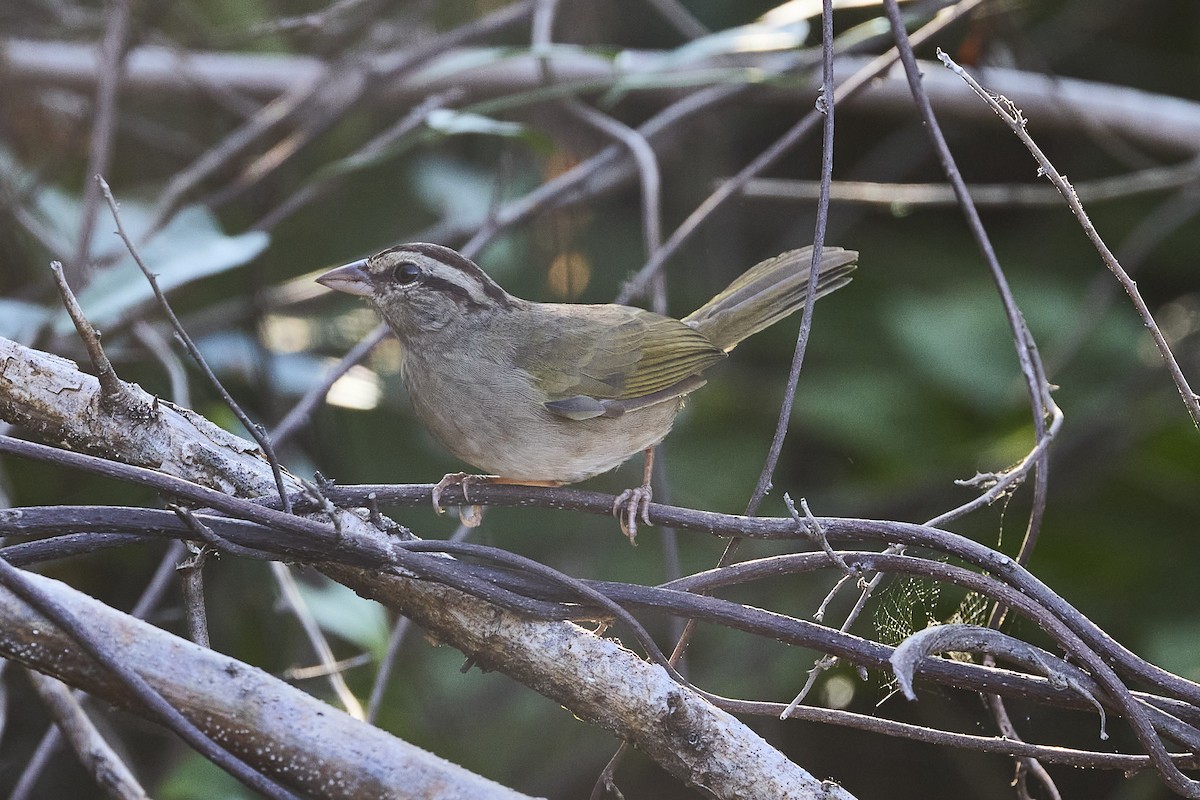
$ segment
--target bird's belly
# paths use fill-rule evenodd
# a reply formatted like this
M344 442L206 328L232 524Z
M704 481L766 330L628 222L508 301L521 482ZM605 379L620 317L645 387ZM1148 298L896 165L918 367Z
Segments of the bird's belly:
M445 443L459 458L489 473L520 481L566 483L574 483L611 470L632 456L659 443L667 433L675 413L675 402L660 404L666 408L651 407L616 419L570 420L550 419L539 435L521 435L514 427L487 432L493 446L482 449L471 439L461 440L453 446Z
M476 374L469 380L452 382L423 370L419 383L406 371L406 377L414 409L430 433L455 456L482 471L517 481L563 483L574 483L613 469L633 455L660 442L669 431L682 402L676 398L614 418L571 420L549 413L522 381L487 380L488 376Z

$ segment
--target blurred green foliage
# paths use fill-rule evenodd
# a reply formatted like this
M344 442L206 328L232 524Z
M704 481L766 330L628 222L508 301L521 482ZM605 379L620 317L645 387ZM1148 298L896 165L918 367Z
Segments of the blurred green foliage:
M364 166L345 162L366 140L407 113L409 105L383 102L358 106L263 178L238 186L238 161L179 222L204 241L165 231L151 268L179 270L173 301L229 386L255 417L273 423L372 322L350 298L279 291L312 286L302 276L415 237L478 227L503 200L521 196L606 142L545 106L522 106L484 118L458 115ZM838 205L832 209L828 242L860 250L862 263L851 286L818 304L786 447L763 514L783 515L782 492L809 499L815 514L924 521L975 496L952 481L1007 467L1022 457L1034 441L1028 401L996 290L956 208ZM1131 308L1064 206L982 211L1023 314L1041 349L1067 421L1051 458L1048 507L1032 569L1121 642L1178 674L1200 680L1200 583L1189 579L1200 558L1200 439ZM497 674L463 673L461 654L412 634L388 689L380 726L517 790L554 797L584 797L617 742L535 693ZM1063 1L1001 5L937 38L941 48L1045 73L1103 81L1198 101L1200 6L1185 0L1134 3ZM739 514L746 506L774 430L799 321L794 318L748 341L708 377L662 450L673 503ZM35 341L33 331L56 304L44 264L63 256L28 232L13 209L38 207L34 187L76 208L85 180L87 120L62 110L64 93L87 109L88 92L0 84L0 146L6 154L0 229L0 333ZM803 723L754 720L750 723L816 775L834 777L862 798L1010 797L1008 762ZM395 343L386 343L369 360L382 396L369 411L324 406L282 453L296 473L318 470L340 482L431 482L461 467L418 427L399 382ZM550 274L557 255L576 252L591 270L578 301L608 302L645 259L636 186L622 188L504 233L478 260L512 292L531 299L558 300ZM113 166L106 176L129 214L242 119L215 100L122 95ZM812 106L763 93L697 116L661 157L666 231ZM647 529L630 549L611 520L535 510L493 509L474 540L519 552L580 577L656 583L668 578L659 534ZM684 315L756 260L812 239L814 205L740 197L715 214L667 267L671 313ZM281 609L262 564L221 557L205 570L215 647L274 673L313 661L301 633ZM321 10L322 3L191 2L139 6L134 25L140 41L161 35L193 49L337 55L358 42L304 32L240 35L282 13ZM786 702L799 690L816 655L722 630L702 629L688 655L692 679L719 694ZM885 115L866 101L837 112L837 178L937 182L941 175L912 113ZM1159 232L1136 277L1153 310L1167 322L1184 372L1200 383L1200 277L1194 256L1199 228L1187 214ZM563 3L555 40L607 48L676 49L682 38L644 3ZM1078 181L1183 159L1086 127L1047 129L1032 118L1029 129L1061 171ZM179 799L246 796L218 770L136 723L131 758L157 797ZM1034 182L1034 165L998 121L980 115L943 121L961 169L971 182ZM10 504L157 502L141 490L6 459L3 482ZM158 560L155 548L138 548L48 566L48 571L123 609L130 606ZM379 609L304 575L340 657L380 652L386 619ZM993 732L976 698L929 690L916 705L889 698L878 714L969 732ZM32 0L0 13L5 36L97 39L104 8L88 3L74 29ZM170 384L123 324L145 295L120 302L105 340L122 376L166 396ZM838 576L823 574L739 589L728 596L785 613L809 616ZM1024 532L1030 500L1027 486L1003 503L957 523L954 529L1012 553ZM1067 797L1167 797L1154 777L1050 768ZM380 25L449 28L503 4L460 1L435 4L376 3ZM1154 194L1089 207L1101 235L1117 250L1173 200ZM1012 704L1030 740L1096 747L1094 719ZM10 788L46 723L27 707L14 714L0 753L0 787ZM617 778L628 797L694 797L636 753ZM249 226L316 176L338 173L339 183L265 235ZM683 4L714 31L749 23L774 4L691 1ZM426 509L383 509L423 537L448 537L456 522ZM679 557L685 574L712 566L723 543L682 533ZM886 689L837 672L853 710L873 714ZM664 95L629 93L610 110L631 125L662 107ZM816 138L771 171L774 177L817 178ZM193 408L236 431L232 416L192 374ZM591 481L586 488L615 492L639 480L640 463ZM82 358L73 337L60 329L35 338L46 349ZM71 770L49 779L60 797L95 791ZM346 676L360 698L369 692L373 669L358 666ZM105 301L99 276L80 296L98 316ZM839 31L877 15L870 7L838 14ZM153 621L180 631L177 596ZM116 247L103 212L94 237L98 251ZM73 212L44 218L69 242ZM672 635L668 620L645 615L660 644ZM946 591L936 612L948 616L962 596ZM506 32L494 41L518 46L526 33ZM843 595L829 613L845 615L854 598ZM113 285L140 294L135 274ZM202 244L230 246L220 262ZM746 558L784 548L745 546ZM304 688L328 697L324 682L311 679ZM48 122L70 133L40 134ZM1134 746L1120 730L1114 746Z

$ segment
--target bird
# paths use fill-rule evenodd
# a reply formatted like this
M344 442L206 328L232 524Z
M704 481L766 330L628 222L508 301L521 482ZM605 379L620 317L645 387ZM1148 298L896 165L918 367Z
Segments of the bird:
M329 288L367 299L401 343L403 380L416 415L434 438L459 459L487 474L450 473L435 486L432 502L440 513L440 495L450 485L485 482L556 486L575 483L611 470L639 452L645 453L643 484L620 494L612 507L630 541L635 543L638 519L648 526L653 450L667 435L687 395L705 385L704 371L723 360L738 343L805 306L813 247L791 250L757 263L697 310L679 320L627 305L534 302L511 295L468 257L440 244L405 243L323 273L315 281ZM859 259L857 251L823 247L814 291L819 298L847 285Z

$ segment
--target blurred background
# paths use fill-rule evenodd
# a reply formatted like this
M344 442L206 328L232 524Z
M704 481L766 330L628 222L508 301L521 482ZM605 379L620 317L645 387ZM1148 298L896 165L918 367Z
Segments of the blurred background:
M411 239L461 246L485 226L502 223L475 259L512 293L534 300L610 302L647 259L639 183L627 160L603 167L565 200L505 226L512 205L612 144L563 102L572 96L632 127L716 85L739 91L668 127L654 143L661 173L662 225L668 236L707 196L813 108L819 80L819 3L561 0L553 20L551 89L530 58L530 15L487 27L511 6L498 0L288 2L7 0L0 8L0 335L87 363L55 294L47 262L60 259L122 376L244 434L189 364L173 377L170 334L118 240L89 175L102 171L121 204L122 216L211 365L252 415L270 428L378 321L366 305L313 284L317 272ZM1027 112L1029 133L1081 193L1096 229L1131 272L1192 382L1200 381L1197 158L1200 154L1200 6L1189 0L986 1L917 50L958 167L979 193L982 218L1043 357L1066 423L1052 450L1047 511L1032 571L1118 640L1169 671L1200 680L1200 536L1200 438L1140 321L1075 220L1010 130L933 58L936 45ZM1030 408L994 283L948 190L902 79L885 80L836 111L835 186L826 242L861 251L853 284L818 304L783 457L761 515L786 515L782 492L807 499L815 514L923 522L976 496L953 481L1013 465L1033 444ZM461 672L462 654L409 634L379 715L380 727L521 792L585 798L618 742L504 675ZM661 452L670 503L732 514L744 511L771 441L800 322L797 316L745 342L691 400ZM343 378L280 450L288 469L351 483L428 483L461 468L415 422L398 375L399 346L389 338ZM820 160L819 125L754 184L711 215L664 268L668 312L682 317L758 260L812 241ZM1012 798L1010 761L843 729L767 719L748 722L799 764L865 798ZM470 536L580 577L657 584L672 575L660 532L645 529L632 549L609 518L496 507ZM205 569L213 647L278 675L314 660L261 563L223 557ZM701 628L688 654L691 680L721 695L788 702L818 654L722 630ZM248 796L247 791L154 726L119 712L98 710L155 797L174 799ZM927 687L914 705L844 666L820 680L809 701L968 733L995 733L978 697ZM365 698L393 622L382 609L306 573L305 593L342 658L367 654L345 676ZM148 491L6 458L0 473L4 504L159 503ZM44 571L125 610L133 604L163 553L145 546L46 565ZM0 796L10 793L49 722L21 675L9 669L0 757ZM899 582L884 589L854 630L873 638L953 614L962 595ZM840 80L891 44L880 6L848 2L835 13ZM1050 767L1066 798L1166 798L1156 776ZM1095 716L1011 704L1014 721L1029 741L1097 748ZM952 528L1013 554L1029 519L1026 487ZM809 617L839 576L823 574L740 589L735 600ZM635 752L616 777L627 798L697 796ZM92 796L97 791L67 752L58 752L30 797ZM450 537L457 521L428 509L382 509L424 538ZM712 567L724 543L680 533L677 559L684 574ZM129 51L110 104L96 48L106 41ZM640 458L583 486L614 493L640 482ZM949 3L904 3L911 32ZM151 621L181 632L178 595L171 594ZM647 615L642 619L666 648L672 621ZM1118 722L1106 747L1127 752L1137 745ZM844 616L856 598L844 594L829 611ZM1017 619L1009 632L1044 643ZM747 544L746 558L784 549ZM302 686L325 698L326 683L304 679Z

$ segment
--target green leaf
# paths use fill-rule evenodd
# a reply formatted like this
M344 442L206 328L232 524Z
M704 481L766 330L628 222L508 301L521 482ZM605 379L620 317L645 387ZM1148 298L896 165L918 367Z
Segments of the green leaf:
M19 342L30 343L38 331L51 317L51 311L41 306L23 301L4 298L0 298L0 336Z
M200 279L221 273L249 262L267 247L270 237L264 232L254 231L228 237L220 229L214 216L204 208L193 206L183 209L139 251L143 260L156 276L160 290L168 294ZM91 321L101 328L118 322L153 297L152 288L130 255L115 264L97 273L91 282L77 297ZM136 242L149 221L149 208L133 203L123 203L121 207L122 220L131 238ZM70 330L70 321L63 316L56 321L55 332L61 335Z
M736 53L784 51L794 49L803 45L810 32L810 25L807 19L811 14L811 9L806 10L798 7L805 4L788 3L770 11L758 20L752 23L722 30L686 43L664 56L664 64L676 67L691 62L703 61L716 57ZM821 13L818 6L816 13Z
M525 135L527 131L526 127L520 123L500 121L483 115L446 109L435 109L426 116L426 123L429 128L448 135L469 134L484 134L508 137L520 137Z
M245 787L222 769L195 752L185 752L177 762L171 765L156 788L155 795L163 800L196 800L218 798L222 800L255 800L261 796Z
M430 61L426 66L410 76L409 83L414 86L440 83L466 72L478 71L497 66L506 61L514 60L519 61L527 58L532 54L527 47L476 47L452 50L445 54ZM538 49L536 55L578 60L593 60L604 70L611 68L611 60L609 56L595 49L568 44L554 44Z
M234 376L246 382L255 382L265 372L273 391L286 396L299 396L321 380L332 363L330 359L306 352L275 352L266 347L252 336L244 332L229 330L203 336L195 341L207 364L220 376Z
M447 224L458 226L475 227L482 225L489 214L493 198L494 179L493 175L469 163L441 154L434 153L415 159L409 172L410 188L420 199L425 207L430 210Z
M897 297L889 307L886 320L893 341L905 352L914 368L942 389L980 410L994 409L1013 397L1019 373L1011 336L1006 334L1003 312L994 292L982 286L973 285L936 297L911 295Z
M348 588L333 581L325 581L319 587L300 581L298 585L301 594L321 629L371 652L378 658L384 654L389 636L389 630L385 613L379 604L361 597Z

